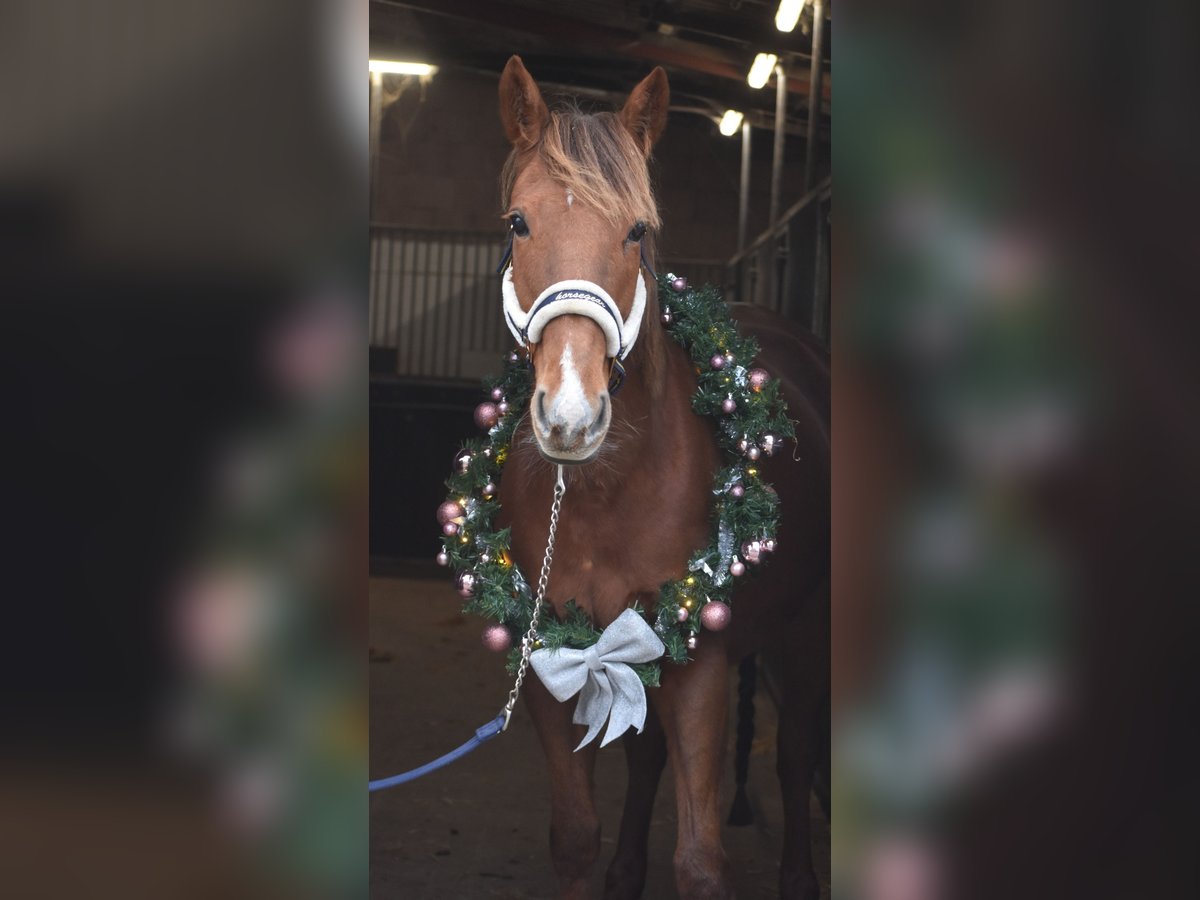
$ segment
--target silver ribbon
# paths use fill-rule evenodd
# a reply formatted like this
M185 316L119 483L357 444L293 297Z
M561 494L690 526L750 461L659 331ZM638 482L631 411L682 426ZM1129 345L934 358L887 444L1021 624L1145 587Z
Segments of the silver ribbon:
M601 745L606 746L632 726L642 733L647 711L645 689L639 677L629 664L649 662L663 656L666 647L647 623L633 609L627 609L603 631L597 643L585 649L562 648L537 650L530 657L530 662L541 681L560 703L579 693L573 721L588 726L588 732L578 746L577 751L594 739L607 719L609 724Z

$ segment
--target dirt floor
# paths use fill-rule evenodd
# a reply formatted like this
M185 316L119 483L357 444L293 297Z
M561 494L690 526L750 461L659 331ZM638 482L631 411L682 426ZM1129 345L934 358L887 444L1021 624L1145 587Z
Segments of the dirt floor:
M473 900L492 897L531 900L554 897L555 881L548 851L548 784L542 776L542 754L524 706L519 705L508 732L448 767L415 782L372 795L370 803L370 875L372 900ZM458 745L500 710L510 686L501 658L482 649L478 639L484 623L459 615L459 601L445 570L437 570L438 578L374 578L371 583L371 777L378 778L420 765ZM756 820L754 826L724 829L723 839L740 899L778 897L777 870L782 831L782 810L774 768L775 710L761 688L757 697L756 732L748 788ZM598 753L596 783L602 826L601 856L594 875L595 894L600 897L605 869L614 849L625 785L624 754L615 743ZM671 774L665 772L653 817L646 899L676 898L671 864L676 826ZM814 851L824 900L829 896L829 826L813 800ZM726 811L733 792L731 722L728 772L721 789Z

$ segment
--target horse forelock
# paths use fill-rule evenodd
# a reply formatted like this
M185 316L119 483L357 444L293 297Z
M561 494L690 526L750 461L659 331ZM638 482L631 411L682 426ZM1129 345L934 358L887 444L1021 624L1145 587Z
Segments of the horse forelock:
M507 211L517 176L533 154L539 156L548 175L579 202L596 210L608 220L627 228L640 220L649 228L660 228L661 221L654 197L646 159L633 137L614 113L585 113L572 106L559 106L553 110L537 144L532 149L513 149L504 165L501 181L502 204Z

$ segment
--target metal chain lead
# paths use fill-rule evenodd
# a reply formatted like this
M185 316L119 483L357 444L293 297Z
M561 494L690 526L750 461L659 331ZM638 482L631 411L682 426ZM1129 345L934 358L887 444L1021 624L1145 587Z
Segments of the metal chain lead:
M551 510L548 539L537 587L529 629L522 640L521 649L521 657L514 684L504 708L505 721L501 731L506 730L521 689L528 665L547 588L552 561L561 503L565 490L564 471L562 465L558 465L556 482Z

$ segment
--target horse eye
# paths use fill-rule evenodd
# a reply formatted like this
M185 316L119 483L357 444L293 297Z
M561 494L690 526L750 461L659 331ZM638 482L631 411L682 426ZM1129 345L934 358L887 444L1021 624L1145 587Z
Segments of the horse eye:
M525 237L529 235L529 227L521 215L515 213L509 217L511 229L518 237Z
M639 242L644 236L646 232L646 225L642 222L638 221L631 229L627 237L628 240L634 242Z

